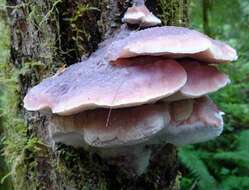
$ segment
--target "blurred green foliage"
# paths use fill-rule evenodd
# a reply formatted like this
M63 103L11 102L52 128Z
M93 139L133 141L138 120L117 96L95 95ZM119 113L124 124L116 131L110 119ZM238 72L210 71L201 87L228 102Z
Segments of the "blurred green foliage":
M221 110L225 112L224 121L225 125L223 134L215 140L196 145L192 145L184 147L179 150L179 156L181 163L182 182L181 185L182 189L201 190L245 190L249 189L249 43L249 0L208 0L208 33L214 38L222 40L228 43L237 50L239 57L238 61L234 63L220 66L220 69L229 75L232 82L229 86L212 95L213 99ZM206 0L194 1L192 0L191 4L192 18L192 28L196 28L200 31L204 32L203 13L203 2Z

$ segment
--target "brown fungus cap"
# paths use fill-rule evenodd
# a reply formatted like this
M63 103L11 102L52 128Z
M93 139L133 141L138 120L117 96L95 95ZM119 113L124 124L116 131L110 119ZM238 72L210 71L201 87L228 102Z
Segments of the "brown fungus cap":
M191 115L193 111L194 100L192 99L188 99L186 100L182 100L173 102L170 104L171 110L171 116L172 116L171 120L174 120L176 122L180 122L188 119Z
M212 100L207 97L201 97L201 98L190 100L185 100L174 102L167 104L160 102L156 104L146 105L130 108L118 109L114 110L109 116L109 110L107 109L89 110L78 115L78 124L83 131L84 139L87 144L98 147L102 147L137 144L145 141L149 144L158 144L165 142L172 143L177 145L188 144L205 141L219 136L223 128L223 121L220 112ZM160 136L163 135L163 139L157 138L157 136Z
M169 97L165 98L166 101L174 101L184 99L200 97L216 91L224 87L228 84L230 83L230 81L229 77L225 74L221 73L215 66L203 64L203 63L195 61L196 60L183 60L185 61L180 61L180 63L184 68L187 74L187 81L185 85L175 94Z
M140 6L135 6L128 8L128 9L123 18L122 17L122 22L130 24L138 25L143 27L147 27L154 26L161 24L161 20L151 13L145 5L138 5Z
M224 124L219 115L220 111L210 98L206 96L205 96L198 98L190 100L191 99L177 101L175 102L170 103L171 115L171 124L169 125L177 127L183 124L190 124L196 122L203 122L205 126L210 125L214 127L219 127Z
M156 134L162 130L170 121L170 117L167 106L163 104L151 104L130 108L125 108L114 110L109 114L109 110L99 110L89 111L90 115L88 115L87 120L87 126L84 127L84 138L85 142L92 146L102 146L127 145L135 144L146 141L150 139Z
M52 112L61 115L71 115L85 110L99 108L99 107L110 108L118 108L136 106L144 104L151 103L175 93L186 83L187 77L186 73L182 66L173 60L165 60L155 61L153 58L149 64L142 64L139 62L143 62L143 57L137 60L137 64L129 64L129 59L127 59L127 63L123 65L113 65L104 59L94 57L78 64L72 65L61 74L45 80L30 90L24 99L24 107L29 110L34 111L50 108Z
M109 48L108 53L108 58L112 61L122 58L126 58L144 55L159 56L164 56L170 58L179 58L188 57L207 62L218 63L233 61L237 59L237 55L235 50L228 45L224 43L217 40L214 40L203 34L197 31L182 27L170 26L165 26L161 27L156 27L143 30L136 32L130 33L130 35L124 39L113 42Z
M152 104L148 105L144 105L136 107L111 110L109 109L102 109L90 110L77 114L70 116L53 116L50 122L50 127L58 130L53 130L52 137L56 142L65 141L64 143L71 145L82 146L86 143L89 145L97 147L103 147L127 145L135 144L143 142L148 140L169 124L170 120L170 115L168 110L168 106L164 104ZM72 139L67 137L70 137L73 132L81 135L81 139L85 139L84 140L81 145L76 143L72 143Z
M161 138L165 138L165 141L172 144L179 145L192 144L206 141L214 138L220 135L223 129L223 123L222 114L215 105L210 98L205 96L191 101L187 100L183 100L178 102L174 102L170 104L171 121L169 125L162 130ZM181 105L181 108L178 107Z
M183 66L187 73L187 81L185 85L181 88L180 92L184 95L188 97L198 97L214 92L227 85L230 81L229 77L225 74L221 73L215 66L200 64L199 62L193 61L185 61L181 62L182 67Z
M190 100L184 100L168 103L159 102L155 104L145 105L136 107L117 109L113 110L107 109L102 109L90 110L70 116L54 116L50 122L51 134L52 139L56 142L62 142L69 145L78 146L85 146L85 144L97 147L109 147L129 145L141 143L152 144L158 144L171 143L177 145L191 144L204 141L215 138L221 133L223 126L223 121L220 112L210 99L206 97L201 97L201 98ZM74 141L74 139L79 139L78 141Z

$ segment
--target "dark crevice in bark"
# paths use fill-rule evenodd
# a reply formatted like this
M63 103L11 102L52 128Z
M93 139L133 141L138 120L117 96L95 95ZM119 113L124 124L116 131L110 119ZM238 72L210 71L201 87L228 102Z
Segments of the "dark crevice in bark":
M91 53L97 49L98 44L101 40L101 34L99 30L98 24L100 17L101 12L100 8L100 4L96 1L76 1L71 0L67 1L63 1L57 8L58 12L59 24L60 30L58 38L60 38L57 44L59 53L65 60L65 64L69 65L81 61L81 56L86 54Z

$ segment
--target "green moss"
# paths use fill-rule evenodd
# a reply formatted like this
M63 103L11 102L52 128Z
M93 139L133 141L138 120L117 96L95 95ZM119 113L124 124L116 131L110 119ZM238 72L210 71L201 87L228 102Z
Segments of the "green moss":
M183 174L179 173L178 174L175 181L175 186L174 190L180 190L181 184L182 175Z
M21 102L20 98L19 77L29 71L30 66L35 67L40 66L38 62L34 63L27 63L21 70L15 69L11 69L6 65L5 71L4 78L1 79L1 84L3 87L3 93L1 97L2 102L1 113L3 118L4 136L4 155L10 170L11 175L15 189L20 189L20 190L35 186L39 182L34 180L36 175L36 168L37 164L34 158L36 157L39 151L40 154L41 150L40 146L43 144L36 138L28 135L28 128L19 111L20 103ZM27 180L27 177L32 178L32 179Z
M78 23L81 18L89 11L92 10L96 10L93 8L91 7L87 4L77 4L76 9L74 12L74 13L70 19L69 19L72 30L75 34L72 38L76 46L74 46L78 49L73 50L79 52L78 56L80 56L79 54L81 54L83 55L87 53L87 51L83 44L86 44L86 40L88 40L90 39L90 35L86 30L84 26L85 25L79 25ZM95 9L97 10L98 10L97 8Z
M85 161L81 161L78 152L70 147L71 153L68 148L64 151L58 151L59 155L54 164L50 162L51 156L48 147L40 142L36 135L35 131L37 127L35 123L28 123L23 118L22 103L23 93L28 81L28 85L34 85L44 77L56 70L60 64L61 59L56 61L60 62L53 65L54 57L59 59L60 55L64 53L59 41L55 44L56 38L50 36L47 21L54 22L54 10L57 11L57 6L63 1L55 0L51 6L42 4L37 1L28 1L27 3L9 7L13 10L19 11L25 9L28 13L26 17L22 18L25 22L21 21L24 27L26 23L26 28L18 28L18 33L22 38L28 35L32 34L32 38L39 41L35 42L39 45L37 49L37 54L32 55L35 57L26 57L16 65L8 62L8 58L2 61L0 72L0 85L2 90L0 98L1 106L0 110L2 118L2 125L4 129L4 155L9 167L9 173L5 174L5 179L11 178L13 183L14 189L22 190L31 189L47 189L46 187L51 183L50 176L42 177L42 172L49 176L49 168L55 166L59 174L65 178L66 182L65 186L69 186L80 187L86 189L101 189L105 190L107 186L105 180L95 181L95 174L102 175L98 172L100 167L90 172L89 165L87 168L88 157ZM74 46L80 49L80 44L86 43L85 40L90 41L90 36L86 29L78 26L82 26L80 19L89 11L96 11L96 9L87 5L78 4L77 8L73 16L69 19L69 23L77 25L75 28L71 26L76 34L71 38L79 42ZM6 46L6 55L9 55L9 44L8 31L5 36L8 40L8 46ZM61 26L55 22L58 33ZM42 38L35 36L42 33ZM57 34L59 40L62 34ZM44 166L48 170L42 171ZM81 172L80 177L77 176ZM17 53L24 53L22 52L14 52Z
M88 4L84 4L78 3L76 7L76 11L74 13L73 17L70 18L70 21L73 22L78 21L76 20L80 19L80 17L84 16L85 13L89 11L99 11L101 10L96 7L92 7Z
M43 179L41 175L43 167L50 168L50 155L48 147L40 142L40 141L35 135L35 124L30 123L28 124L23 118L22 106L23 90L26 84L23 84L26 80L33 85L41 80L40 76L44 77L49 73L53 72L57 68L58 64L52 64L53 60L53 54L61 53L54 42L48 32L47 20L53 21L54 13L56 6L62 1L56 0L51 6L45 7L38 2L34 1L30 1L25 4L9 7L13 10L20 11L20 8L29 10L29 14L24 18L27 22L28 26L34 31L27 31L22 28L18 31L20 36L24 36L30 33L36 34L40 32L43 36L43 38L39 38L39 47L42 51L38 49L39 55L34 55L38 58L26 58L18 65L13 65L8 62L9 46L9 31L3 33L8 42L5 49L5 59L1 60L0 77L1 94L0 98L1 106L0 110L2 118L2 125L4 129L4 155L9 167L9 173L5 174L5 179L11 178L15 189L25 190L28 189L45 189L51 182ZM68 166L69 163L73 163L77 166L77 162L80 162L79 158L72 159L72 157L70 157L71 162L67 163L59 161L58 164L59 171L64 172L64 175L71 178L72 183L77 177L78 172L76 167L73 168L68 167L66 171L62 169ZM71 23L78 22L78 18L81 17L81 11L85 12L94 8L79 6L79 8L72 19ZM75 185L91 189L92 184L96 182L85 179L86 180L80 180L78 184ZM102 181L96 184L96 188L105 190L106 184ZM79 33L77 38L80 38L81 32L77 32ZM84 169L83 173L87 175L87 171ZM87 33L85 32L86 39L88 39ZM85 167L82 162L82 169ZM47 52L43 50L47 48ZM56 54L56 58L60 57ZM46 170L46 174L50 173ZM44 11L45 8L49 11ZM60 37L59 33L57 36ZM72 155L76 157L77 155Z
M43 145L37 138L30 134L30 129L23 118L23 113L21 113L22 103L22 78L29 75L38 76L44 75L47 73L46 69L52 69L47 67L39 61L27 58L22 64L16 65L9 64L9 49L10 45L9 32L7 25L1 22L1 38L6 40L0 42L1 53L0 60L1 61L0 68L0 102L1 126L4 132L3 140L4 150L3 150L5 159L9 169L9 172L4 173L3 181L7 180L11 178L15 189L35 189L35 187L39 187L40 182L37 177L38 165L37 157L47 155L47 147ZM29 18L35 22L39 22L39 15L37 11L39 9L34 6L34 4L27 3L11 7L12 11L14 9L27 8L31 8L31 12ZM34 77L31 82L34 83L41 79ZM34 15L37 15L36 19L33 19Z
M27 133L28 129L27 125L24 120L23 120L19 109L22 105L21 104L22 101L21 96L20 81L20 77L24 75L32 69L34 72L39 69L41 72L43 65L39 62L27 62L19 69L13 67L11 68L7 63L2 70L1 68L2 76L0 82L3 90L1 98L2 102L1 109L1 114L3 117L3 125L5 133L5 139L4 143L6 146L5 150L5 154L8 158L9 161L11 161L21 153L27 142Z
M2 14L1 13L0 22L0 39L1 37L0 44L0 109L4 103L3 101L3 97L4 89L2 84L3 84L2 80L3 80L4 73L2 71L6 65L7 61L8 61L9 49L9 30L7 26L6 28L6 23L3 17L1 17L6 15ZM6 165L3 159L2 154L0 157L0 189L2 190L6 190L11 189L11 185L9 183L8 177L9 175L5 165ZM5 138L2 133L3 133L4 121L2 111L0 110L0 152L1 154L3 150L3 143ZM0 3L0 5L1 7L5 5L5 1L1 0ZM0 10L3 11L4 13L4 10Z
M100 190L104 190L111 189L109 185L106 181L105 176L108 168L106 164L102 162L98 156L85 151L82 149L76 149L63 145L59 145L56 152L57 156L54 162L55 167L57 172L61 174L65 178L61 180L67 183L63 185L78 189L91 190L99 189Z
M67 64L72 64L79 61L83 55L85 55L96 50L97 46L101 39L101 37L98 29L98 22L100 18L100 13L101 13L99 9L100 5L97 1L88 1L84 3L76 1L70 2L64 1L58 6L59 15L61 20L60 25L61 37L64 41L64 43L61 43L60 51L59 53L63 54L64 59ZM96 22L97 24L92 24Z

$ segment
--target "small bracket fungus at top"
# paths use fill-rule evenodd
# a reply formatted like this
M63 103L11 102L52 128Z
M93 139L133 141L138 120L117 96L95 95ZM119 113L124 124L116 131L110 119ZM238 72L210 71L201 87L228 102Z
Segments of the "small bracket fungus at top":
M154 15L153 14L153 13L149 11L147 7L145 6L144 1L139 1L141 2L134 2L134 5L131 7L129 7L124 16L122 19L122 22L134 25L138 25L141 27L149 27L159 25L161 24L161 20Z
M72 65L61 73L44 80L28 92L24 99L24 107L31 111L39 111L50 109L53 115L49 122L49 130L52 143L60 142L77 147L92 148L101 156L109 161L114 157L114 161L119 156L125 156L130 158L129 164L140 174L144 171L149 161L154 145L163 145L169 142L177 146L207 141L220 135L223 128L222 114L215 105L206 95L214 92L227 85L230 81L228 76L220 72L214 64L237 60L236 51L228 45L222 42L214 40L199 32L185 28L172 26L156 27L135 32L128 29L123 26L118 34L102 43L97 51L80 63ZM138 4L128 10L125 17L126 21L138 15L132 16L132 10L140 10L139 6L146 8L143 4ZM142 16L139 22L145 22Z

